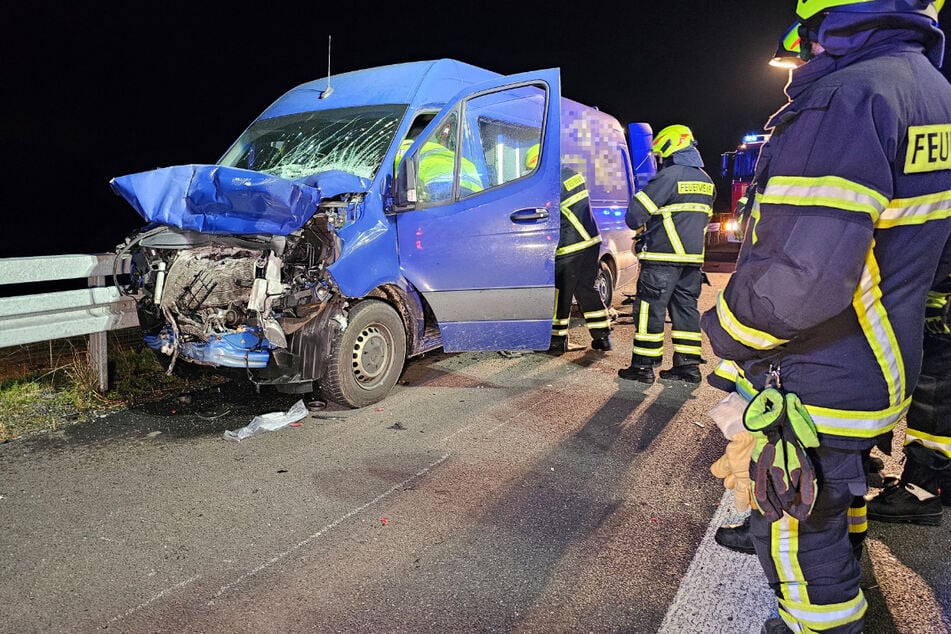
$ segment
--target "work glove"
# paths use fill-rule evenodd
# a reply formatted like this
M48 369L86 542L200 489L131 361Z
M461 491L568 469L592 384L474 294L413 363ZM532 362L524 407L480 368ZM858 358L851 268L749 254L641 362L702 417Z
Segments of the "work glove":
M775 388L767 388L752 400L744 415L744 425L749 431L761 433L761 437L754 447L752 457L756 465L753 484L754 500L767 521L775 522L786 512L803 522L808 518L815 502L817 486L815 469L806 451L819 445L815 424L796 394L782 392Z
M750 509L751 504L750 475L750 466L752 454L756 441L754 435L745 429L734 434L721 457L711 465L710 470L714 476L723 480L724 488L734 490L734 504L737 511L743 513Z

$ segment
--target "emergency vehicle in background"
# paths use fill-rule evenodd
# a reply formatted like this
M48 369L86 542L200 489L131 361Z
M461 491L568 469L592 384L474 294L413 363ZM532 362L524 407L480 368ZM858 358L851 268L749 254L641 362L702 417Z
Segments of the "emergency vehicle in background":
M724 240L736 242L742 240L741 219L737 218L737 208L739 200L744 197L753 178L755 166L761 149L769 137L765 134L747 134L735 150L723 153L721 157L721 176L730 188L729 211L717 214L713 217L708 234L708 240Z
M241 372L257 386L271 385L283 393L309 393L349 407L363 407L383 399L399 379L407 359L441 347L445 351L545 350L549 346L554 305L554 253L559 239L561 166L583 173L602 238L599 290L609 303L614 289L634 278L638 264L631 247L634 233L623 220L630 197L657 171L650 150L653 131L644 123L625 128L610 115L561 96L559 70L551 69L506 76L450 59L392 65L330 76L289 89L252 122L215 165L180 165L114 178L110 184L149 223L117 248L117 259L131 259L130 285L123 290L135 296L145 342L172 371L177 362ZM541 148L537 165L528 170L524 156L533 145ZM435 156L439 157L443 178L432 178Z

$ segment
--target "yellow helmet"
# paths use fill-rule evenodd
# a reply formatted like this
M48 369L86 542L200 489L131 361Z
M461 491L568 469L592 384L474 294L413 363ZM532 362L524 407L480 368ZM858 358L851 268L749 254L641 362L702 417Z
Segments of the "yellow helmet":
M537 143L528 148L526 153L525 160L525 166L528 170L532 170L537 166L539 154L539 144Z
M930 17L937 22L937 15L943 6L945 0L797 0L796 13L801 20L806 20L826 10L836 10L849 12L876 13L908 12L921 14Z
M688 148L696 142L693 134L687 126L679 124L675 124L663 128L655 137L652 144L652 152L659 154L661 158L666 158L675 152Z
M794 68L804 62L800 57L801 51L801 38L799 32L800 23L797 21L787 30L779 41L777 49L769 63L772 66L784 68Z

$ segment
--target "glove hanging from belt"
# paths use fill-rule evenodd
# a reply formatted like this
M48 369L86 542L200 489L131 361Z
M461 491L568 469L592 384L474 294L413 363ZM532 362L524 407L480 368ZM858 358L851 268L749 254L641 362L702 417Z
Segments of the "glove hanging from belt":
M817 491L816 472L805 449L819 447L815 425L797 395L770 386L761 392L750 402L744 414L744 426L758 438L752 454L755 465L753 488L755 501L767 520L773 522L781 518L784 511L803 522L808 518L814 505Z

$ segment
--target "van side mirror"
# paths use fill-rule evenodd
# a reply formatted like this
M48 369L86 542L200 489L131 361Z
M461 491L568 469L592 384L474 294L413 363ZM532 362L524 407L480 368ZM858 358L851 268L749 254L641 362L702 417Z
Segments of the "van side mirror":
M393 202L392 211L396 213L413 210L416 208L417 198L417 173L416 156L411 156L402 161L393 182L392 198Z

